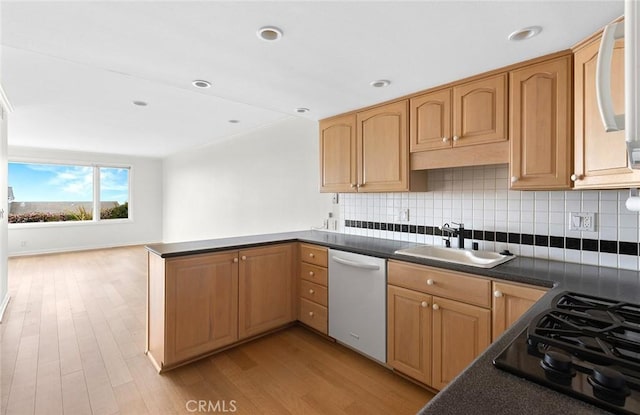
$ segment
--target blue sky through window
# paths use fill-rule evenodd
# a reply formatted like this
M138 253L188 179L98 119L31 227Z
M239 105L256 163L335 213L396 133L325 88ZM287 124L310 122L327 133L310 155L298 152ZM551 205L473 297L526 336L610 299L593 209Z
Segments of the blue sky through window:
M9 167L9 184L13 189L15 202L77 202L93 200L93 167L65 165L21 163L10 162ZM129 169L123 168L108 168L100 167L101 189L100 195L102 201L116 201L121 204L128 201L129 191Z

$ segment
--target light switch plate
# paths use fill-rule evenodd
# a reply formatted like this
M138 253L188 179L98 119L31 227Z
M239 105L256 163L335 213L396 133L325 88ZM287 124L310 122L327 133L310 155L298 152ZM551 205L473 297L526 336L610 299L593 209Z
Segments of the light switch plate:
M590 212L570 212L569 223L569 230L575 231L579 231L596 232L596 213Z

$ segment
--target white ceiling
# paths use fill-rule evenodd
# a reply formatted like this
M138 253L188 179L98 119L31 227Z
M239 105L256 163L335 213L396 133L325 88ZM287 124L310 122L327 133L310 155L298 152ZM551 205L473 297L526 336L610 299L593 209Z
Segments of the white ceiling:
M178 2L156 1L2 1L0 6L1 30L1 82L15 109L9 124L9 145L163 157L179 151L212 142L292 116L297 106L312 109L304 117L316 120L569 47L623 13L623 1L375 1L264 1L254 2L186 1ZM542 34L524 42L509 42L506 38L513 30L532 25L542 25ZM270 44L257 38L255 30L268 24L282 28L285 37ZM214 86L201 91L190 85L193 79L208 79ZM369 81L386 78L393 82L388 88L371 88ZM147 107L134 106L132 100L148 101Z

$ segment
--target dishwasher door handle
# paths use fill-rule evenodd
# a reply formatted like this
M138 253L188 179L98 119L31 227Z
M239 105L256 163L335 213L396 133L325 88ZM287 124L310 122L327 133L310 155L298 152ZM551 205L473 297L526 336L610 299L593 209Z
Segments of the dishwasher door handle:
M379 270L381 266L374 264L370 264L353 261L334 256L333 255L332 260L343 265L349 266L362 269L371 270Z

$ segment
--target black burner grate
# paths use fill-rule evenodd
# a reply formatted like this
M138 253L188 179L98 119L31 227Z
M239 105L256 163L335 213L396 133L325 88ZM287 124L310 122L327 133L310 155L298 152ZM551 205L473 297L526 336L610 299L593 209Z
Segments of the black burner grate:
M608 300L586 295L565 292L559 295L553 300L552 308L539 315L531 321L527 331L529 345L537 349L541 348L557 347L577 357L599 365L618 364L625 368L628 375L640 378L640 306L633 304Z

